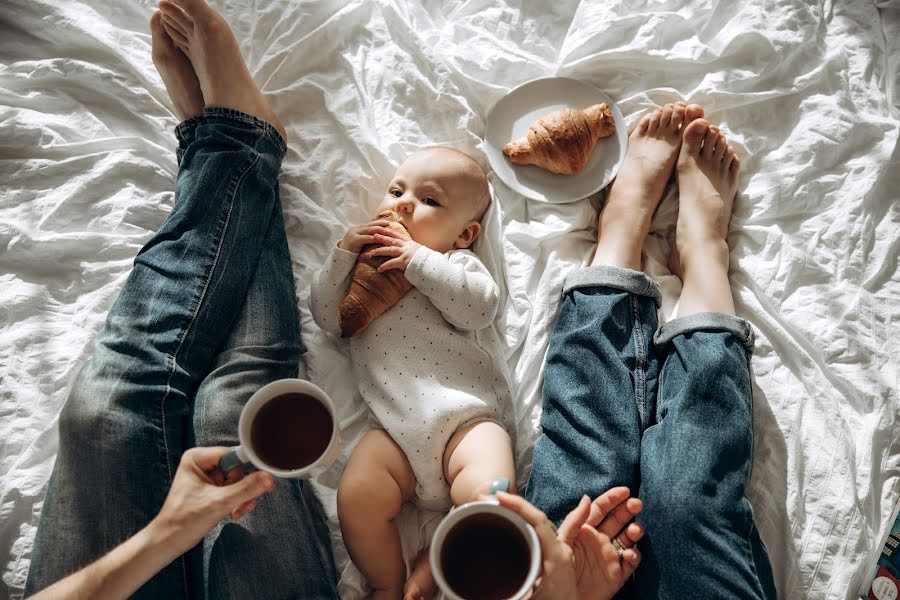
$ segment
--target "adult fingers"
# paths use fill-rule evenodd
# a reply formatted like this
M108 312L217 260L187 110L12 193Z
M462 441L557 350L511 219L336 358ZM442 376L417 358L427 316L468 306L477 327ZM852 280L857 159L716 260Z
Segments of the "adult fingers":
M253 510L256 506L257 501L258 500L254 499L246 502L232 510L230 515L232 519L236 521Z
M621 531L616 537L625 548L633 547L643 536L645 531L644 528L640 524L632 522Z
M182 456L182 461L191 461L204 472L208 473L211 471L218 469L218 464L221 457L227 453L230 449L223 446L215 446L213 447L195 447L188 450Z
M579 541L585 548L588 555L594 557L598 558L605 563L615 563L619 561L619 556L608 537L601 535L595 528L585 525L579 532L578 537Z
M623 581L624 581L631 577L635 570L639 566L641 559L641 554L639 550L635 548L631 548L624 551L622 558L622 571Z
M639 513L642 508L642 501L636 498L629 498L604 519L596 529L611 538L616 535Z
M595 527L601 523L615 508L628 499L630 492L629 488L624 486L618 486L608 490L593 500L591 507L591 513L586 523Z
M534 528L538 536L542 551L548 557L557 543L556 531L551 522L544 513L520 496L503 492L497 492L496 497L501 505L509 508L521 516Z
M257 471L245 477L236 483L219 488L217 490L223 503L229 507L236 507L255 499L265 493L273 490L275 485L274 478L271 474L261 471Z
M572 545L576 538L582 526L590 515L590 510L591 502L588 496L584 495L577 506L568 514L560 526L558 534L559 539L568 545Z

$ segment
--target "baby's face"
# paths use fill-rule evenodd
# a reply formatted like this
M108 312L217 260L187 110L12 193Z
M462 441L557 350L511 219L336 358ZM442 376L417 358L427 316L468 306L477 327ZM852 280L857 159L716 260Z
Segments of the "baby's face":
M420 151L413 154L398 168L388 187L386 195L376 213L389 209L394 210L413 240L435 251L444 252L469 246L481 230L479 221L490 199L485 177L477 163L463 154L444 148L435 148Z

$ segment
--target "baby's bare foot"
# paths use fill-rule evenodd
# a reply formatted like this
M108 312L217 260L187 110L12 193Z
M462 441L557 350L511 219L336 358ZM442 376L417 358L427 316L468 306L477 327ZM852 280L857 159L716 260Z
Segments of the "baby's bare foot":
M158 10L151 18L150 25L152 40L151 56L154 64L160 74L172 101L177 115L182 121L200 114L205 106L199 82L192 65L188 58L177 46L173 39L169 36L164 27L161 14Z
M650 222L673 170L682 142L682 135L686 126L703 115L703 110L699 105L678 102L666 105L643 117L631 133L625 159L615 180L612 184L598 224L598 247L592 264L619 266L639 270L641 252L650 226Z
M168 33L189 58L197 75L206 105L232 108L255 116L273 125L286 140L286 135L283 125L257 87L247 67L233 33L224 19L203 0L161 0L160 5L164 25Z
M739 178L740 162L732 147L718 129L702 119L690 123L684 132L684 141L677 161L677 173L679 189L679 213L676 231L676 244L684 285L679 311L680 316L700 312L718 312L734 314L733 301L727 277L729 254L726 237Z
M429 551L427 547L418 556L408 579L404 587L404 593L403 600L429 600L434 597L436 589L436 582L432 573L429 560Z

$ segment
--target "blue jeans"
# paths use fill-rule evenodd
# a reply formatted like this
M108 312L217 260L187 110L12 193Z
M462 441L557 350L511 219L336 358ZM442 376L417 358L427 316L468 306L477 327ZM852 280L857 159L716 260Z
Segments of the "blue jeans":
M237 445L237 423L242 406L255 390L274 379L296 376L301 349L299 321L290 260L278 192L278 175L286 144L272 126L249 115L225 108L209 108L177 127L179 168L174 208L155 236L139 251L133 269L96 340L89 360L80 371L59 421L60 449L39 524L26 590L30 595L99 557L146 525L159 512L184 449L197 445ZM323 510L308 483L278 479L275 491L262 497L253 511L236 522L222 521L195 550L171 563L138 591L137 598L227 598L337 597L335 569Z
M710 312L670 321L657 331L658 286L643 273L615 267L590 267L567 277L562 306L551 340L546 361L543 394L542 433L535 446L532 472L527 485L526 497L558 524L586 492L592 498L612 487L624 485L637 492L645 505L639 519L647 532L639 545L644 560L622 595L646 598L776 598L770 563L754 523L751 507L745 496L752 461L752 403L749 361L753 333L744 319Z

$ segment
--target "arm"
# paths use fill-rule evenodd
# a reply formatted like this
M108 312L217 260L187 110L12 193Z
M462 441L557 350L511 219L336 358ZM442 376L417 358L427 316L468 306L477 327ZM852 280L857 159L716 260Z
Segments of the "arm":
M337 336L341 336L341 330L339 316L339 307L341 302L347 294L351 282L353 268L359 255L336 246L322 267L314 276L311 287L309 303L313 319L320 328Z
M228 479L218 469L218 461L228 448L192 448L184 454L163 507L158 515L143 529L97 561L31 597L32 600L81 599L113 599L126 598L135 592L154 575L173 560L197 544L221 519L230 514L234 520L252 510L258 496L275 488L272 475L260 471L244 478L237 470L230 473Z
M425 247L420 247L413 256L405 272L407 279L431 300L449 323L462 330L477 330L489 326L496 315L499 305L499 288L484 265L473 253L463 250L446 255L436 252Z

